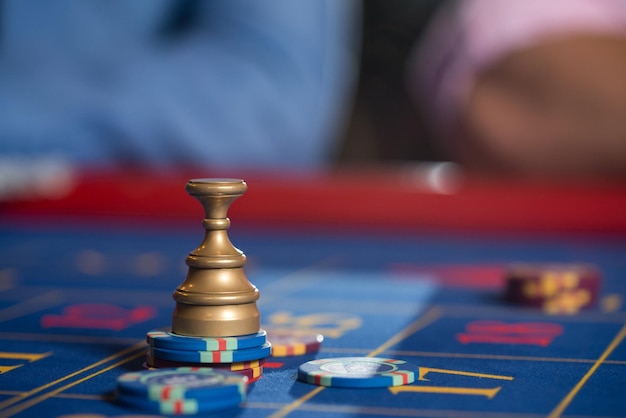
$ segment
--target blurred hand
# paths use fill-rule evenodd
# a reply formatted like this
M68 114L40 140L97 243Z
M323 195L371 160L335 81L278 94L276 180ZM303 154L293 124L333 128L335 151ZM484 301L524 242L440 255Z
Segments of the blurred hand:
M476 83L462 119L463 155L468 165L525 175L542 176L547 175L589 177L626 176L626 38L586 35L560 39L511 54L482 73Z

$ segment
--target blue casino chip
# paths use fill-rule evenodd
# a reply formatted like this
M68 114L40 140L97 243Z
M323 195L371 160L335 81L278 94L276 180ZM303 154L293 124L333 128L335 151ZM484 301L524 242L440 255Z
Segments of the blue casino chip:
M400 360L370 357L345 357L313 360L302 364L298 370L298 379L306 383L330 387L359 388L369 388L399 386L413 383L418 369L416 365Z
M164 369L125 373L117 379L117 390L120 395L124 395L146 401L165 402L180 400L228 397L237 398L241 403L245 398L248 378L240 374L220 369L189 367L179 367L181 368Z
M146 411L167 415L192 415L217 411L236 407L244 401L240 398L231 396L214 398L178 399L166 401L157 401L145 399L135 396L130 396L119 392L116 401L121 404Z
M242 362L261 359L270 356L271 352L271 343L267 342L261 346L253 348L238 350L216 351L195 351L173 350L161 348L150 347L150 355L155 358L166 360L193 363L229 363Z
M147 333L147 341L150 346L158 348L162 348L174 350L193 351L230 351L258 347L266 343L266 331L261 330L257 333L233 337L202 337L186 336L158 330L154 330Z

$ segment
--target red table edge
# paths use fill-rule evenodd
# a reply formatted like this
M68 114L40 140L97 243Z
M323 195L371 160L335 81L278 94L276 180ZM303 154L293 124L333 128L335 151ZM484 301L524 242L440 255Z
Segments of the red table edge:
M233 220L250 224L292 226L317 228L322 226L340 229L404 231L426 229L446 230L554 232L594 232L620 234L626 233L626 183L595 183L520 181L466 178L453 193L442 193L408 175L406 170L392 169L346 169L312 172L256 172L236 173L248 183L248 191L232 205L229 215ZM140 221L171 223L186 219L201 219L203 214L200 204L186 194L184 187L187 179L202 177L232 177L213 172L186 172L162 173L146 171L106 171L82 172L68 193L61 197L3 202L0 207L0 220L49 219L56 217L71 217L75 219L133 222Z

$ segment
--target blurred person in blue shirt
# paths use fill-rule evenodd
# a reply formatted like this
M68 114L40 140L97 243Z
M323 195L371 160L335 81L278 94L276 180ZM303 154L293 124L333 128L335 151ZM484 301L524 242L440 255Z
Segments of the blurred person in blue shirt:
M313 0L211 0L205 1L183 0L6 0L0 4L0 158L33 159L58 156L81 168L125 165L157 167L221 167L272 168L317 167L328 162L336 147L346 119L353 87L358 36L358 5L355 1Z

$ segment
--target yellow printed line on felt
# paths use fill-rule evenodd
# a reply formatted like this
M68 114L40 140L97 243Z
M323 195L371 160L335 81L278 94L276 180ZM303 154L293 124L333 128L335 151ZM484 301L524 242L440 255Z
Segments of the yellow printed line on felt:
M508 380L512 380L515 378L508 376L489 374L472 372L458 371L453 371L445 369L432 368L424 367L419 367L419 373L418 380L426 380L425 375L429 373L436 373L451 374L465 376L482 378L489 379Z
M60 291L53 291L39 295L16 304L0 310L0 322L3 322L49 308L49 307L59 305L64 299L64 294Z
M64 334L47 334L8 332L0 332L0 339L11 340L30 341L61 342L83 344L104 344L108 345L115 344L126 346L137 342L137 338L128 338L105 336L87 336Z
M319 386L313 390L305 395L297 399L269 416L269 418L280 418L284 417L295 410L301 405L325 389L323 386Z
M93 394L67 394L59 393L54 396L55 398L68 399L94 400L102 401L105 400L111 400L115 397L111 395ZM0 395L5 395L12 396L21 395L22 393L21 391L9 390L0 390Z
M62 382L78 375L94 368L123 356L130 352L134 351L141 348L142 350L141 354L143 355L143 348L147 345L143 341L134 345L108 357L70 374L24 393L20 395L6 400L0 403L0 410L1 410L22 400L28 397L44 390L52 386Z
M326 268L333 267L339 264L343 257L335 255L323 259L309 266L288 273L284 275L279 279L269 284L264 289L263 297L257 301L257 305L267 305L273 303L274 300L283 298L294 292L311 286L311 282L305 279L310 278L312 273L318 272L321 267Z
M38 353L34 353L12 352L0 352L0 359L6 359L27 360L30 362L36 361L44 358L50 356L53 352Z
M492 399L501 389L501 387L491 388L476 388L454 387L440 387L418 386L396 386L394 387L389 387L389 391L395 395L402 392L427 393L447 394L464 395L477 395L484 396L489 399Z
M395 335L385 343L380 346L376 349L368 354L367 357L373 357L407 337L429 325L441 317L443 311L439 308L435 307L430 309L423 315L418 318L401 331ZM283 418L319 393L325 389L325 387L320 386L303 396L295 400L269 416L269 418Z
M65 390L110 370L123 364L133 360L145 354L142 351L119 361L107 367L75 381L67 384L61 387L41 395L28 401L18 405L4 411L2 416L7 418L21 412L26 409L47 399L56 395Z
M598 359L582 378L567 395L548 416L548 418L559 418L574 398L593 374L605 360L626 337L626 323L620 331Z
M396 344L418 331L433 323L442 316L442 312L441 308L433 307L406 328L398 333L386 342L373 351L367 354L367 357L374 357L385 351L390 347Z

